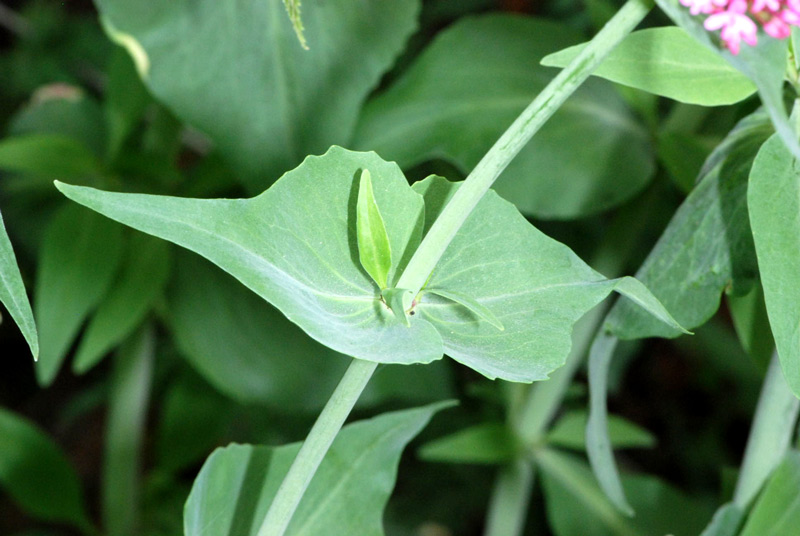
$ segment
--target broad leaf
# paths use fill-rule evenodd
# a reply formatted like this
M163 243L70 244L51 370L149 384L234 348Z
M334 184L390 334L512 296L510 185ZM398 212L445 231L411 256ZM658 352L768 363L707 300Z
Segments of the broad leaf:
M508 426L503 423L484 423L467 428L450 435L428 442L419 449L418 454L421 459L429 461L453 463L476 464L497 464L510 462L521 454L521 447Z
M0 407L0 484L22 510L37 518L48 521L67 523L85 530L92 529L86 510L78 477L65 455L54 442L30 422Z
M748 205L766 306L784 376L793 392L800 398L800 339L797 334L800 321L800 264L800 170L795 159L779 138L774 135L760 150L753 165L748 192Z
M609 281L583 263L570 249L538 232L509 204L492 192L481 201L453 240L429 280L429 287L466 295L489 309L505 328L501 331L459 303L425 292L411 308L408 326L391 311L358 260L355 207L361 170L370 169L376 201L380 205L393 256L388 282L392 285L417 245L423 223L430 224L458 185L439 178L430 178L410 188L396 165L383 162L373 153L355 153L334 147L323 157L311 157L257 198L242 200L199 200L105 192L57 183L67 196L121 222L185 246L215 262L276 307L318 341L335 350L358 358L385 363L427 363L446 354L489 377L521 381L541 380L562 364L569 349L571 324L615 289L626 295L663 320L677 326L666 311L638 281L630 278Z
M775 39L761 34L756 47L742 46L738 55L734 55L719 45L720 41L717 36L705 30L703 23L704 17L691 15L688 8L679 4L679 0L656 0L657 5L679 26L706 47L714 51L753 81L763 104L777 133L795 156L800 158L800 144L787 114L783 99L783 88L787 57L787 40Z
M312 49L303 51L280 1L242 0L221 3L217 0L176 0L168 2L144 3L121 0L100 0L96 3L114 38L131 52L150 91L182 119L208 134L241 172L251 191L259 192L285 170L296 166L308 154L319 153L334 143L346 143L351 136L361 104L393 62L416 27L419 0L370 0L353 7L351 0L306 1L303 12L303 25Z
M747 182L753 160L759 148L772 132L764 113L758 112L741 121L707 160L697 185L675 214L664 232L636 275L661 301L683 327L691 329L701 325L717 311L722 291L747 292L757 272L747 213ZM630 339L657 336L677 337L679 332L642 314L628 303L618 302L607 317L607 325L619 338Z
M385 158L396 161L405 168L433 158L444 158L468 173L508 126L557 73L538 64L545 55L580 41L580 35L568 27L539 19L494 14L464 19L441 32L402 76L390 88L367 103L358 125L354 143L357 148L374 150ZM534 140L515 158L493 187L500 195L516 204L523 213L550 218L570 218L601 211L623 202L645 188L654 170L649 134L627 108L610 83L597 79L587 81L537 134Z
M315 535L338 536L383 536L382 513L393 487L400 456L405 446L428 422L435 412L449 405L440 403L420 408L384 414L367 421L361 421L344 427L336 438L309 486L286 532L287 536ZM232 536L255 536L268 508L300 445L296 443L275 448L244 445L231 445L212 454L196 479L184 511L185 536L224 534Z
M79 374L91 369L108 352L129 335L143 319L163 290L169 274L169 246L164 242L136 232L128 241L119 276L101 302L89 323L77 351L72 369Z
M53 381L68 350L86 317L101 300L110 286L121 258L122 242L122 227L89 211L73 206L65 206L50 222L41 248L34 297L34 311L40 338L40 358L36 368L37 378L42 385L48 385Z
M691 499L657 478L643 475L627 475L623 484L631 496L638 515L634 518L626 518L614 509L597 486L585 462L573 456L547 449L538 453L536 459L542 472L543 487L548 519L556 536L651 536L655 535L694 536L698 534L710 513L701 501Z
M782 463L775 470L756 503L742 531L740 536L779 536L791 534L797 531L800 526L800 469L800 452L791 451Z
M31 308L14 252L3 222L2 214L0 214L0 300L17 324L28 344L35 360L38 359L39 351L38 335Z
M607 280L584 263L564 245L547 237L526 221L512 205L490 190L468 217L438 263L428 282L429 288L451 290L465 295L490 311L505 329L501 330L460 303L424 292L417 308L423 318L436 326L444 342L445 354L491 378L497 377L513 381L544 380L551 371L562 365L570 349L572 325L586 312L615 290L627 296L663 321L677 326L668 314L641 283L631 278ZM431 177L412 186L425 197L426 227L433 221L459 185L437 177Z
M347 359L312 340L276 310L219 269L189 252L179 251L175 257L174 274L167 295L167 320L181 354L197 372L221 392L240 402L280 408L289 411L316 411L320 409L347 367Z
M557 446L579 450L584 450L586 441L586 428L589 416L583 411L573 411L562 416L554 425L551 431L547 434L546 439L549 444ZM652 447L656 444L656 439L651 433L620 417L611 414L608 421L608 433L611 446L615 448Z
M717 54L702 45L679 27L663 27L641 30L630 34L608 56L592 74L619 83L683 102L708 106L728 105L739 101L754 93L757 89L748 78ZM586 45L580 44L547 56L542 61L542 66L565 67Z

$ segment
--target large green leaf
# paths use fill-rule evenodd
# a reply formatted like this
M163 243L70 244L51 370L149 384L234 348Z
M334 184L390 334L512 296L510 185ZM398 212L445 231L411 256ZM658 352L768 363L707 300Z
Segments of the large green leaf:
M206 380L223 393L241 402L269 406L290 411L316 411L320 409L350 361L312 340L276 310L226 274L192 253L180 251L176 256L174 274L167 296L167 319L181 354Z
M569 28L548 21L497 14L462 20L440 33L418 59L388 90L366 104L353 141L357 148L373 150L405 167L433 158L446 158L468 173L514 119L557 73L538 64L545 55L578 42L581 36ZM589 80L575 93L512 162L493 187L525 213L547 218L567 218L599 212L632 197L646 185L654 170L649 136L608 82L601 80Z
M383 536L382 512L393 488L400 456L405 446L427 423L434 413L447 405L440 403L420 408L384 414L367 421L361 421L344 427L333 443L303 497L287 531L287 536L313 535L340 536ZM235 536L255 536L273 498L301 444L297 443L276 448L245 445L232 445L216 451L209 457L195 482L184 511L185 536L199 536L209 534Z
M77 350L73 366L74 372L83 373L95 365L102 357L130 334L144 318L155 301L164 289L169 273L169 245L164 242L136 232L128 241L119 276L99 305L89 324Z
M747 291L757 272L751 232L748 220L746 195L748 175L757 151L772 131L764 113L758 112L741 121L707 160L699 182L677 212L636 275L659 298L680 324L689 329L700 326L717 311L722 290ZM615 334L624 339L658 336L675 337L680 332L652 320L628 303L618 302L609 314L607 324Z
M350 0L307 0L304 5L303 22L310 50L302 50L281 2L257 0L179 0L142 3L125 0L96 0L111 37L129 49L150 91L184 120L208 134L241 172L253 191L259 191L286 170L296 166L305 155L322 152L333 143L346 143L350 138L362 102L391 65L415 27L420 0L368 0L354 6Z
M65 455L54 442L30 422L0 407L0 485L24 511L37 518L53 522L67 523L83 529L90 529L91 525L86 510L78 477Z
M800 263L800 170L794 157L776 135L763 145L753 165L748 192L748 205L761 278L768 315L784 375L792 391L800 398L800 339L797 334L800 321Z
M53 381L68 350L86 317L102 299L111 284L121 257L122 245L122 227L89 211L73 206L65 206L50 222L40 253L34 298L34 310L40 337L40 358L36 368L37 378L42 385L47 385Z
M702 44L717 53L752 80L758 89L758 93L778 134L794 155L800 159L800 144L787 114L783 98L783 89L787 58L787 40L773 39L761 33L757 47L742 46L738 56L719 46L719 39L706 30L703 25L703 17L692 16L687 8L681 5L678 0L655 0L657 4L674 22Z
M201 200L107 192L56 183L66 196L123 223L182 245L213 261L271 303L314 338L332 349L358 358L385 363L424 363L440 358L443 353L489 377L523 382L543 379L563 362L571 344L570 332L574 321L616 289L675 327L675 322L640 282L630 278L608 281L581 261L570 249L540 233L510 204L491 192L482 200L459 231L429 279L426 291L411 308L408 318L399 319L383 301L380 291L358 260L355 211L359 177L365 168L371 173L375 198L381 209L393 255L388 281L392 287L417 245L423 221L429 226L458 186L441 178L431 178L410 188L399 169L370 153L355 153L334 147L322 157L311 157L258 197L244 200ZM470 308L434 293L438 289L467 296L494 313L504 330L474 314Z
M740 536L781 536L796 533L800 524L800 452L791 451L782 463L775 470L756 503L742 531Z
M616 47L592 74L613 81L683 102L708 106L732 104L747 97L756 91L754 84L743 74L717 54L700 44L679 27L663 27L646 29L632 33ZM541 61L544 66L565 67L586 45L580 44L547 56Z
M29 346L34 358L38 360L39 348L38 336L31 308L14 252L3 222L2 214L0 214L0 300L19 327Z

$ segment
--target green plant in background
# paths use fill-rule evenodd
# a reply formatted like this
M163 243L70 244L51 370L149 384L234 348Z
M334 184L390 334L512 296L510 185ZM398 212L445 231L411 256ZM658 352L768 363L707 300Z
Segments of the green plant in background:
M109 53L102 105L74 86L53 86L11 119L0 152L10 220L31 226L21 244L27 255L38 251L32 316L16 261L4 232L2 299L31 346L40 385L52 384L74 345L73 372L84 374L115 349L103 397L108 400L101 491L102 529L93 527L72 469L51 440L22 418L8 412L6 457L0 456L0 481L26 512L94 534L173 534L181 519L162 505L184 503L184 534L412 534L415 514L383 518L403 449L456 394L443 354L493 380L504 380L497 410L425 444L419 454L430 461L500 465L484 521L487 536L535 533L529 513L534 482L540 478L550 530L558 535L686 533L722 534L784 534L799 511L789 498L797 464L790 444L797 419L800 370L793 329L798 320L794 280L798 137L784 106L787 41L765 39L735 56L720 49L678 3L658 4L677 25L633 31L653 6L641 0L629 0L588 43L563 23L492 13L460 19L396 62L419 19L457 18L473 9L466 5L449 15L443 2L369 2L356 12L344 1L303 4L296 2L178 2L144 6L125 0L97 0L104 30L121 48ZM652 446L651 434L606 412L606 395L619 340L679 336L708 322L726 290L741 343L767 373L735 492L712 519L709 504L690 500L654 476L618 474L611 449ZM569 219L606 212L636 198L616 216L616 236L591 249L592 269L566 245L537 230L524 216ZM634 244L659 227L652 208L663 200L666 176L688 194L634 277L605 278L626 272ZM229 445L208 456L189 493L179 478L225 437L280 443L302 436L306 416L323 405L326 392L333 391L303 443L278 446ZM143 470L148 412L156 400L163 400L155 468ZM588 352L589 412L569 410L570 387ZM112 220L198 253L240 281L252 295L219 272L160 240L128 230ZM696 106L734 105L756 92L764 109L742 107L729 116ZM373 415L396 400L402 408L342 427L353 409ZM652 94L678 101L664 118ZM42 472L64 475L45 494ZM697 132L719 115L714 139ZM51 179L63 194L95 212L57 198ZM629 299L599 305L614 290ZM777 357L764 337L772 327ZM556 77L538 63L565 68ZM591 465L568 451L584 449ZM198 390L207 381L223 394ZM369 93L394 66L380 91ZM172 356L183 356L201 378ZM251 432L230 428L241 421Z

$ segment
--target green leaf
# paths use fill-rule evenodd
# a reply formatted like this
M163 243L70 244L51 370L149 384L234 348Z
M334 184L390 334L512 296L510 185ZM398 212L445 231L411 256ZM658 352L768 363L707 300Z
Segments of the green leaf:
M716 106L737 103L757 91L755 85L743 74L718 55L699 43L678 26L646 29L631 33L608 56L592 74L619 83L682 102L707 106ZM565 67L586 45L577 45L547 56L541 61L542 65L553 67Z
M121 258L122 242L122 227L83 208L70 205L59 211L49 224L40 252L34 299L34 310L40 337L40 358L36 368L37 378L41 385L48 385L53 381L68 350L84 320L102 299L112 282Z
M733 503L726 503L715 512L711 521L701 534L701 536L736 536L744 518L744 513L738 506Z
M488 322L500 331L504 330L503 325L491 311L486 307L482 305L468 296L457 292L446 290L431 288L426 288L425 292L437 295L461 305L482 319Z
M39 344L37 331L32 311L16 259L1 213L0 214L0 300L15 321L30 347L34 360L38 359L39 353Z
M99 169L99 165L93 154L77 140L60 135L48 134L32 134L28 135L6 138L0 141L0 169L52 178L73 179L80 179L96 174Z
M77 351L73 364L73 370L77 373L84 373L95 365L113 348L129 335L142 321L164 289L169 273L169 251L167 243L136 232L129 240L126 246L121 272L98 307L88 325Z
M543 488L548 519L552 530L558 536L646 536L668 534L676 536L695 536L702 528L710 513L703 503L685 496L665 483L653 477L642 475L632 475L625 478L624 482L626 490L632 498L637 514L636 518L628 518L616 511L603 495L585 462L573 456L549 449L538 452L536 459L542 474Z
M780 536L795 533L800 525L800 468L800 452L791 451L782 463L775 470L756 503L742 531L740 536Z
M747 214L746 192L748 176L755 154L772 131L763 113L758 112L741 121L707 160L700 181L675 214L655 246L635 275L643 282L685 328L692 329L701 325L717 311L722 291L747 292L756 275L757 270ZM643 313L626 302L618 302L612 309L605 324L622 340L656 336L675 337L681 333Z
M728 307L738 339L742 347L750 356L762 372L766 372L775 346L770 327L764 296L762 284L756 284L748 294L741 296L728 296Z
M426 443L418 451L419 457L425 461L470 464L499 464L509 462L515 459L520 453L520 447L513 434L505 423L484 423L469 427L447 436Z
M400 319L406 326L410 327L410 322L408 316L416 313L411 310L413 302L413 292L408 289L391 288L389 289L384 289L381 294L383 300L392 311L396 318Z
M392 255L391 246L381 213L374 196L371 178L369 170L363 169L360 177L357 205L357 233L359 257L362 266L377 284L380 289L386 289L388 276L392 266Z
M65 455L53 441L33 424L22 418L0 407L0 484L22 510L34 517L46 521L67 523L84 530L90 529L91 525L86 510L78 477Z
M430 178L410 188L396 165L383 162L373 153L355 153L334 147L323 157L311 157L258 197L245 200L200 200L104 192L56 183L68 197L119 221L182 245L212 260L271 303L314 338L332 349L358 358L384 363L424 363L440 358L443 352L490 378L529 381L541 379L563 363L570 346L572 323L616 289L675 327L675 322L641 284L629 278L608 281L581 261L570 249L538 232L509 204L492 192L482 200L448 248L430 279L430 287L468 295L483 306L503 314L496 316L505 328L502 332L458 303L428 293L420 298L407 325L393 314L359 264L355 210L357 191L356 178L365 167L371 170L375 197L381 209L394 258L387 282L392 285L418 244L424 222L432 222L457 185L440 178Z
M172 282L168 290L166 319L182 357L216 389L239 402L271 407L288 411L317 411L322 407L346 368L349 360L312 340L275 309L219 269L189 252L176 251Z
M258 197L241 200L216 199L206 200L112 193L57 184L69 197L124 223L191 249L219 265L277 308L315 339L336 351L358 358L387 363L429 362L442 356L441 338L432 325L413 316L409 329L381 303L377 288L359 264L355 211L360 171L369 168L373 180L375 197L381 208L393 254L393 265L388 278L390 286L418 243L422 225L423 203L421 196L413 192L397 166L383 161L373 153L354 153L333 147L324 157L308 157L300 167L288 173L271 188Z
M542 56L580 41L581 35L566 26L542 20L510 15L493 14L462 19L441 32L394 84L365 105L354 139L354 147L372 150L406 168L431 159L447 159L465 173L471 170L515 118L557 73L538 64ZM627 107L609 82L596 79L587 81L544 126L501 175L493 188L503 197L515 203L522 212L546 218L572 218L605 210L633 197L645 187L655 170L649 134Z
M106 120L108 127L108 145L107 152L111 159L116 156L124 143L133 130L141 120L147 106L150 102L150 98L135 68L133 61L126 51L121 48L117 47L112 54L107 73L108 81L104 100Z
M800 321L800 272L796 269L800 264L800 170L795 159L778 136L774 136L763 145L756 158L751 172L748 193L748 205L766 306L784 376L792 391L800 398L800 339L797 334Z
M584 263L566 246L547 237L527 222L512 205L490 190L471 213L445 252L431 276L426 288L458 292L492 311L505 329L501 331L460 304L428 292L422 295L417 306L418 315L434 325L441 335L447 355L490 378L498 377L512 381L531 381L545 379L550 372L563 364L570 347L572 325L586 312L616 289L671 324L676 325L669 315L639 282L629 278L607 280ZM412 187L425 197L426 228L460 185L437 177L430 177Z
M673 180L684 193L689 194L694 187L698 176L706 160L719 140L686 133L666 131L658 136L658 156Z
M400 455L405 446L428 422L433 414L450 404L440 403L420 408L386 414L346 426L337 436L304 495L287 531L287 536L315 535L338 536L383 536L382 513L393 487ZM280 484L300 446L296 443L275 448L245 445L232 445L215 451L209 458L195 481L184 511L185 535L228 534L232 536L254 536Z
M314 35L314 47L309 51L297 46L297 37L280 1L246 0L226 4L215 0L178 0L166 3L146 4L124 0L98 0L97 7L116 32L114 36L134 55L150 92L183 120L209 135L239 171L250 191L259 192L283 172L298 165L307 154L318 154L332 144L349 142L362 103L404 47L409 36L415 31L420 0L369 0L354 7L350 0L318 2L302 16L307 35Z
M738 56L719 46L719 39L703 27L703 18L691 15L688 9L680 4L678 0L656 0L656 4L679 26L706 47L714 51L753 81L763 104L776 131L787 146L796 157L800 157L800 144L787 114L783 99L784 76L787 62L787 40L768 38L759 39L757 47L742 46Z
M579 450L584 450L586 441L586 429L588 418L586 411L572 411L561 417L555 424L546 437L548 443L557 446ZM651 433L627 420L611 414L608 420L608 433L611 445L615 448L652 447L656 445L656 439Z

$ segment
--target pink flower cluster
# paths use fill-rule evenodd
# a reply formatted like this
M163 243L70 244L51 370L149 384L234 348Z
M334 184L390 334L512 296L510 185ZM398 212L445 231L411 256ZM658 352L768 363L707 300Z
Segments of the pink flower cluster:
M790 25L800 26L800 0L680 0L681 4L689 8L692 15L705 14L710 15L705 19L704 26L709 31L721 30L720 36L725 46L734 54L739 54L741 40L753 47L757 42L757 22L761 25L766 33L774 38L783 39L790 35Z

